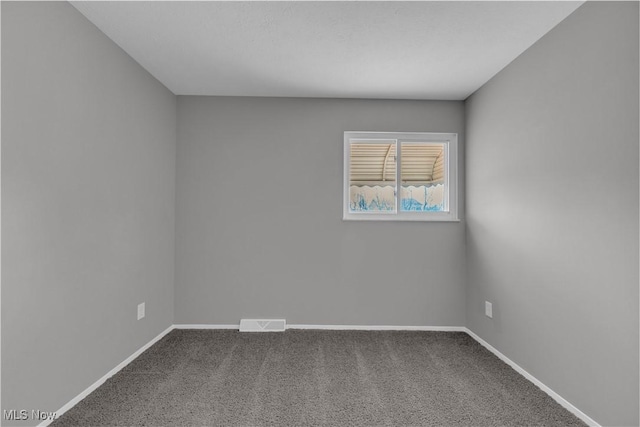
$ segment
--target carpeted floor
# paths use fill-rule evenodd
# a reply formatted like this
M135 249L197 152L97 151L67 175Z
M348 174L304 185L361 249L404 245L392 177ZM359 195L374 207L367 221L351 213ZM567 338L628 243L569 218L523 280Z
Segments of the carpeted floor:
M287 331L283 333L243 333L219 330L174 330L51 425L56 426L259 426L299 426L312 425L335 426L585 426L582 422L464 333L450 332L358 331Z

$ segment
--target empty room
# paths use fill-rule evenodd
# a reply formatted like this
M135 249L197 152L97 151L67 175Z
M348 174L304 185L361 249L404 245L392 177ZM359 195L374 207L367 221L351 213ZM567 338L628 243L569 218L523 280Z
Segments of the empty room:
M1 426L638 426L640 422L639 2L471 1L375 2L1 1Z

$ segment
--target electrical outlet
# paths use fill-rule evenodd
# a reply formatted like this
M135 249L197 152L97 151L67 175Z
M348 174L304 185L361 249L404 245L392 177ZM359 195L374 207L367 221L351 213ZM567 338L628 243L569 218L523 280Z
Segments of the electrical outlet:
M487 301L485 301L485 315L490 318L494 317L493 316L492 313L492 303Z
M145 317L145 302L138 304L137 309L137 320L140 320Z

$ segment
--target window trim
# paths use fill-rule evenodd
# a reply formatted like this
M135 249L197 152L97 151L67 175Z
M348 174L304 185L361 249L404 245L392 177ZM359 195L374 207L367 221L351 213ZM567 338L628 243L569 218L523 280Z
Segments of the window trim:
M343 220L352 220L400 221L455 222L459 221L458 214L458 166L457 149L458 135L454 133L408 132L381 132L347 131L344 135L343 195ZM350 172L351 142L355 139L383 139L396 141L396 211L380 213L363 212L354 213L349 211L350 193ZM402 153L401 142L423 142L444 143L446 152L445 163L445 187L446 195L445 200L449 210L445 212L403 212L400 208L401 193L400 188L402 184L399 178L401 173L401 157Z

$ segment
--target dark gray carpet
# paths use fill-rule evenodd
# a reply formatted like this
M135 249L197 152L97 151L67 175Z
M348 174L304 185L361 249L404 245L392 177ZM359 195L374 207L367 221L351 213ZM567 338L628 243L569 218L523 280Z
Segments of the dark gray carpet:
M206 426L217 425L234 426L302 426L306 425L351 426L584 426L582 422L464 333L445 332L355 331L289 331L282 333L244 333L216 330L174 330L51 425L56 426Z

